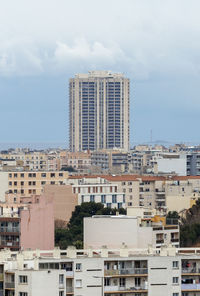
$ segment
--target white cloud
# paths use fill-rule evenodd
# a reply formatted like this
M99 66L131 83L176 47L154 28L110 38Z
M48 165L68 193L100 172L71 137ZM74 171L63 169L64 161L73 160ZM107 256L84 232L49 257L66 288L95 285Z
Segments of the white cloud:
M108 1L104 0L98 5L95 1L87 0L83 1L79 0L70 1L62 0L54 0L32 1L20 0L15 3L8 0L1 4L0 17L0 75L6 76L31 75L52 75L61 73L83 71L93 68L109 69L119 71L128 72L137 79L147 79L156 73L156 75L171 77L181 75L186 75L198 76L200 67L200 37L200 21L199 16L200 2L196 0L170 0L166 1L160 0L125 0L121 2L112 0Z

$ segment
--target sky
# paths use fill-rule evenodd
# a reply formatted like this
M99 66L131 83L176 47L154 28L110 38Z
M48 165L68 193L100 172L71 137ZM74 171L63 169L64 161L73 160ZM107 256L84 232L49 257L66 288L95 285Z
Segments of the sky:
M114 72L121 72L131 79L130 108L130 141L131 145L150 142L152 137L153 141L168 143L200 143L200 136L198 129L200 122L200 22L199 14L200 8L200 0L122 0L100 0L17 0L0 0L0 110L0 143L57 143L63 143L68 146L68 79L78 73L86 73L90 70L110 70Z

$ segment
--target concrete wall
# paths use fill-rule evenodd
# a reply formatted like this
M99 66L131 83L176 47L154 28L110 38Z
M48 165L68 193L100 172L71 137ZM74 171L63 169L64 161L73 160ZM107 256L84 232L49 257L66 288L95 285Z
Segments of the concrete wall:
M84 218L84 248L89 248L91 247L96 248L100 248L105 245L109 248L115 248L113 249L120 248L124 244L131 248L135 248L148 246L151 242L151 236L149 232L152 228L142 228L139 234L138 220L134 217L123 217L115 216L117 217L97 218ZM141 238L144 236L144 239Z
M74 210L76 205L78 205L78 199L77 194L72 193L72 186L70 185L46 185L44 188L44 194L47 200L53 198L54 214L54 219L57 220L62 220L66 222L70 220L72 213Z
M0 201L5 201L5 193L8 189L8 172L0 172Z
M181 158L177 159L171 158L164 158L160 159L157 159L157 163L158 173L162 173L160 172L167 173L175 172L180 176L186 176L187 174L186 162L186 158Z
M21 211L21 239L20 237L21 248L26 249L30 248L31 249L40 249L49 250L54 248L54 219L53 204L52 200L46 201L45 198L40 198L40 202L36 204L29 205L28 210Z

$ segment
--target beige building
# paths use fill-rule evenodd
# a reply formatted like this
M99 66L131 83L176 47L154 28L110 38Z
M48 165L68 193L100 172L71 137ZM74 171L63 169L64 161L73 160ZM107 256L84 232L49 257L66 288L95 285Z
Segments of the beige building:
M60 185L64 183L64 180L68 178L68 172L64 171L33 171L29 172L23 171L25 172L9 172L8 175L8 191L9 193L13 193L17 195L24 196L28 197L32 195L40 195L42 192L44 186L49 184L54 185Z
M75 209L75 206L79 205L78 204L78 194L73 193L73 189L71 185L61 185L63 186L57 185L45 185L44 190L44 195L47 200L52 198L53 199L54 217L55 220L61 220L65 222L66 223L68 223L71 217L72 213Z
M75 75L75 78L71 78L69 83L70 105L69 103L70 116L70 120L69 124L70 128L70 151L74 152L87 150L110 149L115 147L122 148L128 151L129 147L129 79L125 78L123 74L116 73L112 73L108 71L91 71L87 74L79 74Z

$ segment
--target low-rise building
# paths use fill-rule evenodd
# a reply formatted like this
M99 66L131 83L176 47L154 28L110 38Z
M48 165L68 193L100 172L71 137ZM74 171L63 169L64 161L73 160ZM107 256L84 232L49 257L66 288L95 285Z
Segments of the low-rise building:
M84 218L84 248L96 248L94 249L102 248L103 246L111 249L115 249L120 248L122 244L129 248L146 248L150 245L156 248L163 245L167 245L171 244L177 247L179 246L179 225L168 225L164 217L157 216L146 218L120 215L118 216L95 216L88 218Z

